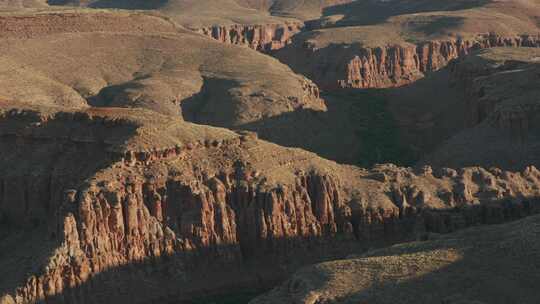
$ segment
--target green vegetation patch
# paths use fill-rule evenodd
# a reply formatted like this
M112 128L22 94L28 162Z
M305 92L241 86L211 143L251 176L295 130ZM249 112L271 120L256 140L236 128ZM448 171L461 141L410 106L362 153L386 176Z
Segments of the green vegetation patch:
M392 114L388 111L386 99L378 92L373 90L358 90L352 89L330 94L334 97L347 100L350 104L350 119L354 124L355 133L362 146L359 152L357 165L364 167L370 167L377 163L393 163L398 165L407 166L412 165L416 160L413 153L401 142L399 127Z

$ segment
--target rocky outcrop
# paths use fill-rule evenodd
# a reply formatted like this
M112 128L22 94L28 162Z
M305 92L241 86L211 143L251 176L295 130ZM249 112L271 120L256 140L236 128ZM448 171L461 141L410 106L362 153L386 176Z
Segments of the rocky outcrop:
M215 39L221 42L231 44L247 46L252 49L267 53L280 49L289 44L292 36L301 31L303 27L303 23L299 22L288 22L281 24L244 25L243 24L225 25L217 25L196 29L197 32Z
M466 170L459 173L448 169L445 174L456 181L451 191L436 189L440 198L459 208L451 211L439 211L429 208L433 194L413 184L395 184L402 174L377 173L372 177L391 187L390 206L371 206L348 201L343 187L335 177L313 173L298 173L294 184L271 186L258 172L249 170L245 164L237 164L233 171L219 173L213 177L206 172L194 172L192 180L160 175L144 176L125 174L136 168L151 165L145 161L124 165L126 171L113 180L103 180L99 178L76 190L65 189L62 201L57 206L55 220L48 219L51 237L62 241L41 272L33 275L16 291L14 297L17 303L26 303L50 297L60 297L73 304L71 289L108 270L166 256L182 256L184 261L189 261L191 255L207 260L219 260L231 263L278 255L287 256L293 248L310 244L316 240L343 235L361 241L404 240L413 233L434 232L447 232L482 223L497 223L519 218L540 211L538 202L519 198L530 186L539 184L540 173L533 167L522 173L490 172L479 169ZM514 198L488 205L488 198ZM232 149L231 145L220 147L203 147L199 149Z
M115 275L141 279L148 275L158 277L160 282L168 282L170 271L181 271L189 278L205 264L233 265L278 257L295 261L300 248L305 254L326 243L338 248L351 243L370 245L421 237L426 232L446 232L481 223L499 223L539 212L540 172L532 166L521 172L508 172L495 169L468 168L460 170L423 168L419 171L388 165L377 166L368 172L320 160L312 154L278 147L258 140L253 134L246 133L219 140L188 140L169 148L133 149L134 144L122 142L127 138L132 141L141 133L150 141L149 130L166 128L151 126L143 129L144 120L134 123L116 112L111 120L100 114L42 114L20 111L5 114L12 128L4 135L0 179L0 211L8 222L17 222L23 229L37 225L55 245L40 268L31 271L12 293L15 303L29 303L44 299L48 302L99 302L99 294L110 293L121 282L132 282L124 277L115 279ZM116 295L124 301L134 294L140 302L170 297L157 287L159 295L132 285L128 295ZM189 285L194 293L212 289L215 283L206 277L205 285L194 286L190 281L173 281L176 292L181 294ZM36 160L37 164L27 164L15 150L28 152L25 157ZM78 287L99 290L80 295ZM191 132L191 125L183 127L184 132ZM236 283L229 278L224 285ZM161 131L160 136L167 137L168 133Z
M453 211L420 211L412 206L421 201L429 201L429 196L412 188L399 189L394 192L402 207L375 210L368 208L354 214L341 196L339 184L330 177L310 174L301 174L294 185L269 188L251 179L254 173L239 171L231 175L225 174L188 183L173 179L161 180L153 178L149 180L126 178L118 181L100 182L79 190L67 190L57 212L57 234L63 242L50 259L43 272L30 277L24 285L15 292L16 303L26 303L60 294L65 290L84 283L92 276L112 268L166 255L194 252L205 255L207 259L241 260L256 256L283 254L296 242L307 242L311 239L338 234L355 233L359 240L376 239L395 236L405 227L422 225L421 231L448 232L480 223L498 223L519 218L539 211L538 203L526 200L493 205L485 204ZM449 199L455 201L471 201L477 186L464 180L462 184L457 184L456 192L448 194ZM532 168L524 172L523 178L539 179L540 173ZM492 175L478 170L472 178L489 179ZM66 302L70 293L64 294ZM468 171L461 178L467 179Z
M415 45L407 43L399 45L375 47L362 47L355 45L332 45L319 49L307 44L301 45L292 45L275 55L283 62L291 65L295 71L303 73L324 89L355 88L382 88L399 86L407 84L422 78L425 74L439 69L446 66L451 60L464 56L475 50L487 48L504 46L511 47L540 47L540 40L537 36L525 35L514 37L504 37L496 35L486 35L470 40L431 41ZM339 58L336 60L327 60L330 58Z
M539 135L540 126L537 122L540 117L540 109L538 97L540 93L540 82L537 76L540 71L540 66L537 59L540 54L540 49L503 47L480 50L450 63L447 70L450 80L449 86L463 93L459 100L462 104L456 114L462 117L464 122L460 128L464 128L454 134L421 160L422 163L458 167L472 165L478 165L486 167L495 166L516 170L529 165L539 165Z
M55 235L63 242L50 258L42 273L31 276L15 293L16 303L26 303L56 295L84 283L91 277L109 269L158 257L189 253L205 256L205 259L223 259L230 262L271 255L286 254L290 248L317 238L339 234L355 234L359 240L378 240L404 234L403 229L443 233L482 223L500 223L540 211L538 202L525 200L511 201L504 203L484 204L452 211L420 210L413 206L423 201L430 201L429 195L413 188L396 189L394 193L399 202L394 208L364 209L354 213L342 196L339 183L331 177L312 174L300 174L294 185L273 187L268 187L256 179L255 173L239 169L233 173L193 180L188 183L171 178L161 179L154 177L145 180L133 177L112 181L98 181L78 190L65 190L64 198L57 211ZM448 199L457 202L475 201L478 185L466 180L470 178L486 179L493 178L492 174L481 171L464 171L454 193L448 193ZM518 177L506 176L507 180L527 178L538 180L540 172L531 168ZM70 294L68 290L63 296L68 302ZM500 197L509 197L511 193L500 193Z
M15 292L16 303L26 303L60 294L66 289L82 284L92 276L108 269L166 255L194 252L204 253L209 259L241 260L268 252L275 254L284 253L293 238L304 239L321 237L349 228L344 224L346 212L334 181L325 176L307 176L299 178L297 184L288 188L265 189L261 186L234 180L230 175L187 184L173 180L139 180L110 182L103 186L91 185L82 191L68 190L58 212L56 233L63 241L48 263L43 272L30 277L24 285Z
M536 115L540 110L536 97L538 93L537 82L534 76L540 68L535 56L539 52L507 52L503 49L495 49L490 52L485 52L477 54L472 58L456 61L450 65L450 69L453 83L459 83L463 85L470 113L467 113L469 127L476 125L487 119L493 126L519 136L534 128ZM490 56L497 56L504 59L491 59ZM520 86L527 89L520 90L514 89ZM522 56L526 54L531 56Z

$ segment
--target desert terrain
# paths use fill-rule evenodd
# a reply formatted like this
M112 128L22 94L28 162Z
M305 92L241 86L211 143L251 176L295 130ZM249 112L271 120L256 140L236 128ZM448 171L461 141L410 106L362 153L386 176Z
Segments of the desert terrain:
M0 0L0 304L52 303L539 303L540 293L534 285L540 273L538 252L540 197L540 2L533 0L386 1L310 0L66 0L34 1Z

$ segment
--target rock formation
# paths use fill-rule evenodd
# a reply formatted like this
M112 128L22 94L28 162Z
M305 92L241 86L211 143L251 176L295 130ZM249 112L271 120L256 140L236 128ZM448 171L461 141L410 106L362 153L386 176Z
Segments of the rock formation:
M218 25L197 29L195 30L202 34L213 38L223 43L240 45L244 45L255 50L268 53L282 48L291 42L291 37L302 30L303 23L299 22L289 22L282 24L245 25L241 24L220 26Z
M291 278L270 292L251 301L252 304L289 303L349 303L353 302L402 303L446 303L450 304L467 303L506 303L518 298L521 303L536 303L539 293L535 285L528 283L538 280L539 252L540 245L537 237L540 232L540 216L537 215L511 224L477 227L448 235L432 235L428 241L397 245L381 250L374 250L359 256L351 256L346 259L317 264L303 269L294 274ZM495 291L492 286L498 287Z
M420 240L482 224L500 224L540 213L540 172L534 165L535 151L506 171L493 166L455 166L455 170L442 165L408 168L382 163L368 169L338 164L297 148L286 148L259 139L254 132L203 126L195 123L257 131L300 118L320 123L328 105L321 98L317 82L323 89L391 87L408 84L476 50L498 46L539 47L540 39L533 35L497 34L467 36L447 35L445 39L400 39L393 43L360 43L357 37L334 37L330 30L331 40L312 40L311 35L335 28L371 26L346 15L325 15L318 30L304 33L304 23L256 11L285 12L296 1L228 1L199 15L189 16L182 8L200 9L208 3L189 0L164 2L151 13L81 9L0 14L0 88L0 230L0 268L10 275L0 276L0 304L45 303L161 302L180 301L202 295L255 286L263 288L303 265L403 241ZM499 139L501 130L520 140L537 134L537 66L530 61L472 65L458 60L449 67L456 82L465 87L470 110L466 114L475 132L490 131L488 139ZM332 4L331 13L357 1L302 1L301 12L309 5L309 16ZM515 74L519 88L529 88L513 97L503 92L509 74ZM238 44L273 55L316 81L296 74L275 59L246 48L221 44L200 34L228 44ZM112 1L110 7L141 8L142 3L125 4ZM192 24L199 21L198 34L179 25ZM232 23L231 13L252 12ZM306 304L325 298L307 293ZM298 136L320 136L315 132L307 133L289 128ZM454 153L458 148L476 145L448 145L445 150ZM101 1L83 1L82 6L98 6ZM305 291L293 281L291 289ZM232 10L219 12L224 3Z
M539 65L536 59L540 53L538 49L523 49L496 48L478 52L452 63L449 67L452 85L462 88L465 92L465 106L462 114L466 119L466 127L446 141L423 160L424 163L437 164L445 163L454 166L461 166L473 164L481 164L485 166L504 166L508 168L517 168L530 164L539 164L538 152L539 127L536 122L539 114L538 93L538 77Z
M498 223L519 218L540 211L536 197L540 195L540 172L531 166L521 173L477 168L433 170L428 166L417 172L389 165L380 166L369 171L346 167L321 159L310 153L282 148L259 140L251 134L238 135L224 130L193 126L171 118L151 119L156 115L136 110L89 110L85 112L58 112L46 109L13 110L6 108L2 117L3 154L0 211L12 227L45 227L46 238L57 244L45 263L10 292L17 303L59 298L71 302L80 297L76 288L99 279L102 273L126 266L171 256L174 260L189 261L189 256L204 256L204 260L222 261L231 264L263 257L289 257L298 248L317 246L318 241L343 236L342 244L350 242L376 243L384 240L404 240L426 232L447 232L481 223ZM158 132L165 124L172 133L184 134L191 128L199 128L195 134L208 134L206 140ZM42 164L26 166L15 151L33 151L31 157ZM88 155L90 162L76 164L81 155ZM84 294L85 302L97 301L91 294ZM49 165L54 156L61 158Z
M535 36L526 35L514 37L507 37L491 34L468 40L431 41L417 44L406 43L398 45L374 47L363 47L355 45L333 45L320 49L305 43L301 47L299 42L276 54L277 58L290 65L298 72L302 73L312 79L323 89L354 88L382 88L407 85L423 77L427 73L435 71L444 67L452 60L466 55L475 50L487 48L504 46L513 47L540 47L540 39ZM336 58L336 60L329 60L329 58Z

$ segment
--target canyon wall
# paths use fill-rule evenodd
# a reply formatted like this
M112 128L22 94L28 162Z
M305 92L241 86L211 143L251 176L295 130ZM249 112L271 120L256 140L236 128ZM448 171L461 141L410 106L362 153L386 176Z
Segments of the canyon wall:
M540 109L536 97L539 92L537 86L538 82L534 76L540 70L540 66L536 58L540 51L536 50L516 50L512 51L499 48L477 54L473 57L455 61L449 66L452 84L460 83L464 88L468 106L470 111L467 115L469 126L473 126L487 120L495 127L502 130L506 130L517 137L521 137L538 127L535 122ZM527 89L518 90L519 87Z
M218 25L196 29L197 32L209 37L213 38L223 43L233 44L246 46L255 50L267 53L280 49L289 44L292 36L301 31L304 26L302 22L286 22L282 24L241 25L243 24L226 25L222 26Z
M508 169L518 169L530 165L540 165L539 151L540 129L538 122L540 111L538 100L540 93L540 81L537 76L540 71L540 66L536 58L540 55L540 49L514 48L492 48L476 52L468 56L452 62L449 66L450 86L463 90L463 105L457 115L462 115L465 128L442 143L439 147L420 162L435 165L462 166L473 165L504 167Z
M8 260L21 267L11 275L18 280L16 287L0 282L0 288L16 303L30 303L44 300L48 303L98 303L104 299L137 302L175 299L214 290L219 285L226 290L241 280L216 276L205 265L216 263L235 273L251 262L294 260L301 266L315 250L321 259L330 253L317 251L320 246L330 246L346 255L346 244L360 244L367 247L419 237L426 232L448 232L471 225L503 222L540 212L540 171L531 166L520 172L509 172L496 169L468 168L459 170L423 168L419 171L388 165L378 166L368 171L340 165L320 159L313 154L265 143L249 133L240 134L184 123L184 134L195 127L218 135L224 139L186 139L183 143L152 148L133 148L138 135L153 142L148 130L159 129L161 137L166 137L173 123L165 122L170 128L142 127L143 121L133 122L119 114L129 110L117 110L110 119L106 111L91 114L77 113L42 114L30 111L8 111L0 120L2 124L0 194L0 211L3 223L41 234L49 249L40 249L46 258L37 260L39 267L28 270L17 257L28 253L19 243L11 247ZM285 273L278 262L272 266L275 272ZM199 281L191 279L203 274L208 275ZM118 292L119 285L126 288L126 293ZM260 280L265 280L265 274L259 271Z
M281 61L290 65L295 71L305 75L316 83L323 89L331 90L342 88L382 88L399 86L411 83L423 77L425 73L435 71L445 66L452 60L468 54L472 51L480 49L503 46L512 47L540 47L540 38L536 36L526 35L514 37L503 37L496 35L484 35L476 39L464 40L433 41L417 44L407 44L366 48L354 45L332 45L319 49L313 47L308 44L298 45L294 44L276 53L275 56Z
M319 49L301 38L293 43L292 37L303 30L305 24L298 22L291 22L282 24L213 26L194 30L224 43L247 46L253 49L266 53L270 53L295 71L308 77L324 90L333 90L343 88L382 88L395 87L409 84L421 78L426 74L443 68L452 60L463 57L476 50L497 47L540 47L540 36L527 34L509 37L495 34L488 34L469 39L435 40L415 44L407 43L375 47L364 47L353 44L333 44Z
M172 179L137 179L113 181L101 181L79 190L66 190L57 212L56 233L63 245L56 249L41 273L30 276L24 285L16 290L14 297L16 303L27 303L42 299L53 298L62 302L77 303L83 300L70 290L103 272L126 265L132 265L164 256L182 256L182 260L189 261L189 255L198 255L210 260L223 260L233 263L252 258L263 258L274 255L285 255L296 246L305 246L315 239L339 235L353 235L360 241L379 240L421 231L444 233L473 225L498 223L519 218L540 211L538 202L527 200L479 205L452 211L419 211L406 201L429 200L429 195L420 192L415 195L413 187L395 190L394 197L401 207L374 210L369 208L352 211L341 197L338 183L328 176L310 175L299 175L295 185L267 189L234 176L223 175L202 181L197 180L187 183ZM473 200L471 185L464 184L462 194L448 193L452 200ZM530 169L524 175L536 179L540 176L540 172ZM87 298L84 303L98 302Z

